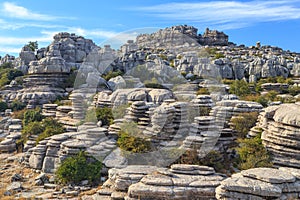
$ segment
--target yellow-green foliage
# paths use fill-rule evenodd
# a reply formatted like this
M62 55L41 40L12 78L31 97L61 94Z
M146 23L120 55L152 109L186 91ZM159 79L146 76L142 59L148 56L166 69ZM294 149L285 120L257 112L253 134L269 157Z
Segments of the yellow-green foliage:
M117 106L113 107L112 112L114 119L120 119L124 117L126 113L126 109L131 106L130 105L130 104L124 104Z
M252 168L261 167L271 167L272 165L270 157L265 147L263 146L261 138L261 134L258 134L256 137L248 139L238 139L239 145L238 149L237 147L236 149L239 157L237 161L237 162L239 169L244 170Z
M29 136L33 135L37 136L36 140L36 144L37 143L42 140L53 135L60 134L66 131L65 130L65 129L61 123L60 123L56 120L52 118L46 118L41 121L34 121L27 123L29 124L24 125L24 127L22 131L22 138L20 142L22 141L24 143L26 142Z
M227 171L225 170L229 168L229 163L225 162L223 157L220 153L220 152L212 150L207 155L202 158L199 158L196 148L192 150L188 150L179 157L179 159L174 163L181 164L201 165L203 165L213 167L216 171L220 172L221 171Z
M122 75L123 75L123 72L122 72L118 70L119 71L109 71L107 74L103 75L103 78L107 81L112 78Z
M232 94L236 94L238 96L242 97L250 94L251 92L249 86L249 85L246 81L242 80L235 80L230 86L229 92Z
M238 116L231 119L231 128L237 131L237 133L239 138L243 138L246 137L246 136L249 131L255 124L257 120L258 114L257 112L250 112L248 113L242 113L238 115Z
M13 69L12 63L8 62L10 63L4 63L1 65L0 66L0 87L4 86L5 85L10 83L10 81L11 81L17 77L22 76L23 76L23 73L19 70Z
M208 89L206 88L200 88L197 92L196 94L199 95L209 95L210 93Z
M58 182L62 184L77 184L84 180L89 180L90 183L95 183L100 182L102 163L99 161L83 152L79 152L78 154L72 157L66 158L58 168L56 172L56 177Z
M42 114L42 112L40 108L37 108L33 110L26 110L24 114L23 122L23 126L25 126L29 124L31 122L40 121L44 118Z
M112 111L112 109L107 107L103 107L105 108L96 108L96 117L98 121L101 120L103 125L109 125L113 123L113 119L114 119Z
M126 151L134 153L142 153L149 152L151 149L151 142L142 137L141 130L138 128L136 123L132 122L127 122L129 123L124 123L121 127L121 129L119 133L119 137L117 141L118 146L123 150Z

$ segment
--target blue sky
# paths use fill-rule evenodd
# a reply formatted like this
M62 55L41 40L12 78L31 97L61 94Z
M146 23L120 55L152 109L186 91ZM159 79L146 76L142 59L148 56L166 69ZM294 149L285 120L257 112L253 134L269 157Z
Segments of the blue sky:
M277 46L293 51L300 52L300 0L266 1L261 0L247 1L236 0L228 1L200 1L190 0L186 1L178 0L167 0L163 1L153 0L113 0L109 1L89 0L84 1L68 0L50 0L46 1L28 0L16 0L14 1L0 1L0 55L10 54L17 55L23 45L31 41L38 41L40 47L47 46L52 40L54 34L61 31L72 32L94 40L96 44L102 46L107 43L113 43L120 44L128 39L135 37L138 33L155 31L156 29L174 25L183 24L193 25L199 29L199 33L203 33L206 27L221 30L229 35L229 40L238 44L253 45L259 40L264 45L268 44L273 46Z

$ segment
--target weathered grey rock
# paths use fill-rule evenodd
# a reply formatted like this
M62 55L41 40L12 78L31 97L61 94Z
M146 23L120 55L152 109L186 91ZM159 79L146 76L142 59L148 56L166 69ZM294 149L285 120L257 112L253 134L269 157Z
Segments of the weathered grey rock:
M149 199L147 198L156 199L195 199L213 199L215 194L214 190L226 176L215 174L213 169L205 166L187 165L173 165L169 172L158 171L158 173L156 173L144 176L139 183L134 184L129 187L128 191L128 195L130 199ZM181 171L185 171L187 173L182 174ZM210 171L210 174L206 174L206 172Z
M123 76L116 76L118 77L111 78L108 82L108 84L111 90L112 89L114 91L118 89L121 89L126 88L126 81L121 77Z
M300 151L300 143L298 142L299 128L300 123L299 112L299 105L295 104L283 104L279 106L272 106L265 109L263 113L259 116L259 120L256 126L262 130L262 136L261 136L264 145L271 154L275 165L291 167L295 167L299 168L300 164L300 157L297 155Z
M293 199L298 197L300 189L298 188L299 182L290 172L295 171L292 169L286 169L258 168L252 168L254 169L244 170L237 174L232 175L232 177L228 178L221 182L220 186L216 188L216 198L219 199L267 199L271 198L283 200L289 198Z
M12 184L10 185L5 189L8 191L13 193L14 192L19 192L23 190L23 188L21 182L12 182L14 183L10 183Z

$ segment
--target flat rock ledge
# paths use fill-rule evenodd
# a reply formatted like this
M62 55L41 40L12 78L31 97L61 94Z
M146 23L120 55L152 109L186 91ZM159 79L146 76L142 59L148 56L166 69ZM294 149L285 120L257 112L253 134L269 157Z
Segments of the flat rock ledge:
M126 200L171 200L176 199L180 200L215 199L215 188L221 184L219 183L227 177L225 175L216 173L212 167L193 165L173 164L170 169L166 168L161 168L150 166L133 165L122 169L109 169L109 178L106 183L104 183L103 188L98 191L97 193L107 197L110 196L113 200L115 195L123 195L122 197Z
M284 168L275 169L271 168L255 168L247 170L242 171L239 173L232 175L233 176L222 181L220 185L216 189L216 198L221 200L231 200L236 199L251 200L276 199L280 200L291 199L299 199L300 191L299 169L289 168L284 167Z

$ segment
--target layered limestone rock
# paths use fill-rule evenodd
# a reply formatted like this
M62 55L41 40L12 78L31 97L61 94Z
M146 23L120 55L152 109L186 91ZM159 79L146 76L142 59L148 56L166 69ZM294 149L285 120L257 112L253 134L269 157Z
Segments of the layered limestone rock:
M259 120L258 125L263 131L261 137L264 145L271 154L272 159L274 164L280 166L284 166L300 168L300 157L298 156L300 152L300 145L298 141L298 137L300 133L299 129L300 125L300 104L283 104L279 106L272 106L265 109L263 114Z
M30 148L24 148L28 149L25 155L25 162L29 162L28 163L30 167L36 169L40 169L45 172L49 173L53 173L65 158L72 156L76 154L80 151L84 151L93 156L104 159L110 152L116 148L116 141L108 137L107 129L98 126L92 123L86 123L78 127L78 132L69 132L52 136L45 139L39 142L37 146Z
M256 112L260 112L263 107L259 103L237 100L224 100L216 102L216 106L213 107L208 116L202 116L194 118L194 123L192 123L189 131L189 135L184 139L182 147L184 149L190 150L194 149L197 150L199 157L205 156L209 151L216 150L222 153L228 153L229 148L233 143L236 137L234 131L230 128L229 123L232 117L237 115L241 113Z
M0 140L1 138L0 147L0 152L5 153L11 153L16 151L17 149L16 141L20 139L21 139L22 121L23 120L18 119L14 119L9 117L0 121L2 127L3 125L0 135Z
M76 35L67 33L59 33L54 36L54 40L47 48L43 48L37 51L37 56L27 45L23 48L18 59L18 63L14 64L21 69L25 68L21 66L28 66L28 74L23 81L23 90L9 92L5 97L9 101L18 100L29 104L30 108L36 105L41 105L55 100L59 96L63 97L65 94L64 82L70 73L71 68L79 68L86 57L96 45L92 41Z
M298 199L300 191L299 183L300 185L299 176L299 170L291 168L281 168L277 169L269 168L252 168L254 169L244 170L237 174L232 175L232 177L228 178L221 182L221 185L216 188L216 199L243 199L247 200L254 199L260 200L267 199Z
M129 187L128 192L129 199L134 200L140 199L145 200L150 198L154 200L163 199L169 200L174 199L188 200L205 199L213 199L215 195L215 189L225 177L224 175L215 173L214 169L210 167L194 165L184 165L176 164L171 166L171 169L167 170L159 170L155 173L148 175L144 176L139 183L134 184Z
M108 105L117 106L124 104L131 103L135 101L139 101L152 102L156 104L160 104L165 100L174 98L172 91L164 89L144 88L131 88L127 89L119 89L112 93L108 91L105 91L99 92L95 98L95 104L99 107L103 107Z
M227 35L222 32L220 32L216 30L209 30L207 27L203 35L201 37L201 34L199 40L200 44L205 45L216 45L223 46L228 45L228 35Z
M213 199L215 195L215 189L225 177L224 175L215 173L214 169L206 166L191 165L175 164L177 165L172 165L170 169L166 168L160 168L152 166L134 165L128 166L122 169L109 169L109 178L98 192L101 198L113 198L117 196L130 200L134 200L138 199L145 200L150 198L154 200L163 199L187 199Z

